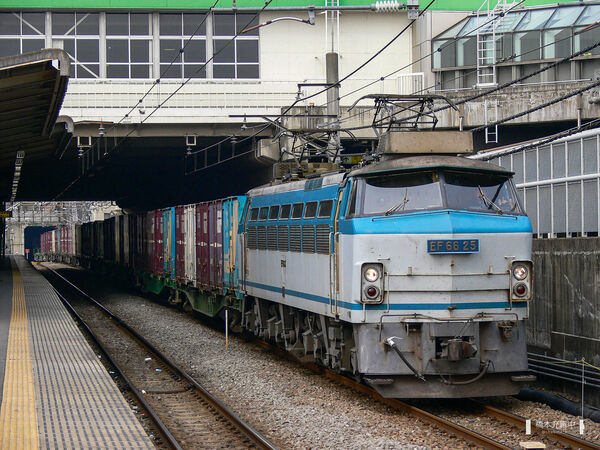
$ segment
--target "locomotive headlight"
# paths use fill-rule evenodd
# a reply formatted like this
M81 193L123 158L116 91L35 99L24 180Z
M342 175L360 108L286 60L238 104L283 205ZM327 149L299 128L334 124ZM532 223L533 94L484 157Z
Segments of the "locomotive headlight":
M513 276L518 280L523 280L528 276L529 272L527 268L523 265L515 265L513 269Z
M510 278L510 300L520 302L525 301L529 301L533 299L533 281L534 274L532 261L527 260L513 260L509 271L508 271Z
M384 298L384 268L382 263L364 263L361 268L361 275L360 279L361 287L360 302L367 304L379 304L383 302Z
M365 270L364 275L365 279L370 282L373 283L379 279L380 275L379 271L374 267L370 267Z

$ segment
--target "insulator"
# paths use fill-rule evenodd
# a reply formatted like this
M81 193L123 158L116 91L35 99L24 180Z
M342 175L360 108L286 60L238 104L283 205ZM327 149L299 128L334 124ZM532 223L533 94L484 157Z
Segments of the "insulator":
M380 0L375 3L375 11L378 12L398 12L401 10L401 6L398 0Z

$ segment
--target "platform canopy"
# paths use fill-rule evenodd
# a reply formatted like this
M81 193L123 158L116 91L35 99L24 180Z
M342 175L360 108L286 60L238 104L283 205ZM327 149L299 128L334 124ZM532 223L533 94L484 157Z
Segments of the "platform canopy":
M0 58L0 202L23 198L22 194L33 189L40 189L39 180L36 174L40 171L49 171L58 169L57 163L72 136L73 124L69 118L58 116L67 87L70 67L68 53L58 49L46 49L40 51Z

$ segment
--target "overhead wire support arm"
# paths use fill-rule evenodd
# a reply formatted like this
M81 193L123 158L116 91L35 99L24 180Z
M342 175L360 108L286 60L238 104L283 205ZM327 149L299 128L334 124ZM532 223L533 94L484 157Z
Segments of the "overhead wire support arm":
M350 107L349 111L356 107L359 102L366 99L372 99L375 103L375 110L371 126L376 134L380 136L391 131L412 130L418 130L420 126L430 126L432 130L437 126L438 119L433 108L434 100L441 100L446 102L453 110L459 111L454 103L443 95L436 94L414 95L390 94L370 94L364 96L359 99ZM412 113L409 118L397 117L405 113Z

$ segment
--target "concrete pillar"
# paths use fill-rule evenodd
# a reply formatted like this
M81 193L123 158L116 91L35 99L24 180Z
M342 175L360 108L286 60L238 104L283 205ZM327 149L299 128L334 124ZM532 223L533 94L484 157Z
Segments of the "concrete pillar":
M213 43L213 12L207 13L206 28L206 59L208 60L212 57L214 52ZM206 78L209 79L214 77L213 66L213 62L212 60L207 63L206 68Z
M107 78L107 69L106 65L107 61L106 42L106 12L99 12L99 40L100 44L99 53L99 74L100 78Z
M331 117L328 117L327 122L336 124L332 128L339 128L339 124L338 121L340 112L339 109L339 87L337 84L339 81L339 55L335 52L330 52L326 54L326 81L329 86L336 85L327 90L327 114ZM338 131L332 134L331 146L334 152L338 152L340 145L340 136Z
M12 223L8 222L6 225L6 250L7 254L20 255L24 255L24 230L26 227L25 225L17 223Z

